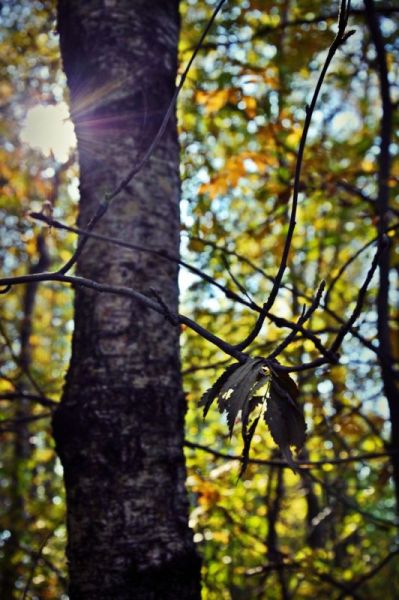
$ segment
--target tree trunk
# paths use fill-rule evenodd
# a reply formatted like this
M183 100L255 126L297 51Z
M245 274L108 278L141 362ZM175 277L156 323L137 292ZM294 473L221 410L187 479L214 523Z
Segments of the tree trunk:
M381 253L379 263L379 285L377 297L377 325L382 382L390 413L391 429L390 449L393 453L391 458L393 482L395 490L396 506L396 512L399 516L399 406L398 397L399 387L394 374L394 365L390 331L390 299L391 243L388 237L384 236L384 230L390 226L390 188L389 183L392 159L390 151L393 131L393 119L394 109L391 98L387 56L384 39L381 30L374 0L365 0L365 15L376 52L376 69L379 81L382 109L378 163L378 192L376 200L376 208L378 219L379 249Z
M32 477L29 484L24 468L32 450L30 440L31 434L27 420L32 415L30 402L23 395L32 391L40 392L30 373L32 354L31 342L33 317L38 288L38 284L31 284L24 289L22 300L22 317L19 332L19 354L15 361L20 371L20 380L16 382L16 390L20 395L16 400L14 417L16 422L12 445L10 461L10 500L7 509L9 521L9 537L4 539L2 551L3 556L0 572L0 598L12 599L20 597L20 592L16 587L17 572L21 570L21 544L27 525L32 520L28 510L27 491L29 487L35 488ZM50 259L44 235L39 234L37 241L38 260L29 266L28 274L33 274L48 270ZM2 336L6 337L6 332L1 330Z
M200 564L187 523L184 456L182 449L185 405L180 376L179 331L162 317L128 298L77 290L75 301L75 326L71 360L61 404L53 421L57 449L63 464L67 499L68 549L71 600L82 599L105 600L196 599L200 597ZM59 0L58 19L62 57L70 91L72 116L78 140L81 197L78 223L84 228L106 194L118 184L152 140L175 89L179 21L177 0L91 0ZM143 169L115 200L95 231L178 256L179 232L179 152L175 119L171 120L160 144ZM152 255L90 240L79 259L77 268L80 275L104 283L130 286L150 296L155 289L174 312L178 303L177 266Z

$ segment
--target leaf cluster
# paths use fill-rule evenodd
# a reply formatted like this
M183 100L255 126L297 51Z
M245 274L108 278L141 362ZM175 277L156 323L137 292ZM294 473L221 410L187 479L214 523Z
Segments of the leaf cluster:
M213 402L217 401L219 413L226 413L230 436L232 436L234 425L239 414L241 414L243 447L241 477L247 467L251 442L261 416L263 416L273 439L290 466L295 470L296 466L291 453L291 447L295 447L298 452L305 442L306 432L306 425L302 408L298 400L298 389L294 380L286 373L278 372L276 368L279 365L270 366L268 362L261 358L249 358L243 363L234 363L227 368L210 389L204 392L199 405L204 407L204 418Z

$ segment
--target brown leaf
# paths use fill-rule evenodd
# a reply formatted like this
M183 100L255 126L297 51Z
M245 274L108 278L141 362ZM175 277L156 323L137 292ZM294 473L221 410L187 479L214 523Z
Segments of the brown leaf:
M293 445L299 451L304 444L306 437L306 425L302 408L297 400L298 394L298 389L295 383L288 374L278 374L273 373L269 393L267 400L267 408L265 412L265 420L268 426L273 439L278 446L290 466L294 469L297 469L292 457L291 448Z

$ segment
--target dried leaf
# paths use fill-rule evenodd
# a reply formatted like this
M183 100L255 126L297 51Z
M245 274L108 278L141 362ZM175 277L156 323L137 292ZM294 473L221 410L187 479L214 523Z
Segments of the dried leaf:
M252 391L251 396L246 405L244 414L242 416L242 436L244 440L247 434L249 418L257 406L264 403L265 399L265 395L254 395L258 388L264 386L265 382L261 381L259 385L257 383L254 387Z
M292 446L299 450L305 442L306 426L302 409L297 399L299 393L295 381L286 373L278 373L273 369L265 368L267 363L261 358L250 358L243 364L236 363L227 368L212 387L203 395L200 404L204 406L204 417L213 401L217 400L220 413L226 412L230 437L239 412L242 416L242 436L244 444L242 456L242 465L239 478L245 473L249 458L250 445L261 415L259 413L249 426L250 419L258 405L266 403L264 417L273 439L280 449L288 464L296 471L296 466L291 453ZM266 393L261 389L267 385Z
M293 446L298 450L303 446L306 436L306 425L302 409L297 401L298 389L294 381L286 374L278 374L273 373L267 403L267 408L265 412L265 420L268 426L273 439L280 449L283 455L291 467L296 471L296 466L293 460L290 447Z
M246 424L249 414L252 409L250 402L255 392L268 380L263 370L264 362L262 358L249 358L244 364L236 363L230 366L221 376L212 387L203 396L199 404L204 406L204 416L208 412L209 408L214 400L217 400L220 413L226 412L230 435L232 435L234 424L239 413L241 411L243 420Z
M213 402L218 396L223 385L228 379L233 372L240 366L240 363L234 363L227 368L217 380L211 388L210 388L203 394L199 403L199 406L204 406L203 416L205 418Z
M227 412L227 420L229 428L230 436L232 435L234 424L239 413L241 410L244 421L247 417L248 411L248 404L254 392L254 387L258 382L259 377L265 377L261 370L263 363L263 359L254 359L250 358L236 370L223 385L220 392L220 409Z
M254 420L249 428L245 427L245 433L243 428L243 438L244 444L242 454L242 462L238 478L240 479L245 473L248 465L250 448L253 437L261 415L258 415Z

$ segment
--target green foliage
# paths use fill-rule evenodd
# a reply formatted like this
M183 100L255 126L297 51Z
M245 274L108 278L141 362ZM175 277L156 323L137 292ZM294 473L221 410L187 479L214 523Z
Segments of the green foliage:
M237 485L237 474L243 443L235 432L229 442L224 422L212 407L204 424L196 408L204 390L223 373L223 355L186 330L182 339L189 404L187 439L199 447L188 447L189 486L193 500L192 524L204 556L205 598L340 598L346 586L363 598L376 598L380 592L393 599L399 592L399 567L395 547L395 504L389 457L342 463L351 456L384 452L389 439L390 424L377 357L361 340L376 344L375 300L378 282L376 277L367 296L362 318L341 349L340 364L294 375L307 425L307 438L299 459L321 463L297 474L277 466L281 458L268 431L258 425L253 435L247 470ZM267 298L282 255L296 154L307 103L332 36L333 17L317 21L319 15L334 13L338 4L263 2L229 2L209 41L202 62L197 62L191 90L186 88L180 107L183 168L184 218L188 258L228 288L239 292L237 281L260 306ZM273 313L295 321L323 278L327 281L327 294L307 325L328 346L343 319L349 315L370 262L373 245L351 262L351 257L376 236L375 204L380 106L372 43L363 17L354 15L349 22L357 31L337 55L325 82L305 152L297 225L287 273ZM244 306L239 308L208 284L193 282L184 296L184 310L220 336L238 344L252 329L257 316ZM284 365L301 365L319 356L312 341L299 334L279 358ZM287 332L270 319L250 349L252 357L269 355ZM382 18L392 77L398 65L397 19L397 15ZM183 15L186 29L182 50L195 44L194 20L206 19L203 5L196 2L197 10ZM395 146L391 174L391 208L398 211L397 192L398 160ZM398 256L397 231L391 233L393 270ZM395 312L391 310L391 328L398 340ZM397 279L392 272L392 300L397 292ZM281 398L274 398L276 411L282 408ZM347 262L346 269L333 285L334 279ZM393 139L397 144L397 113Z

